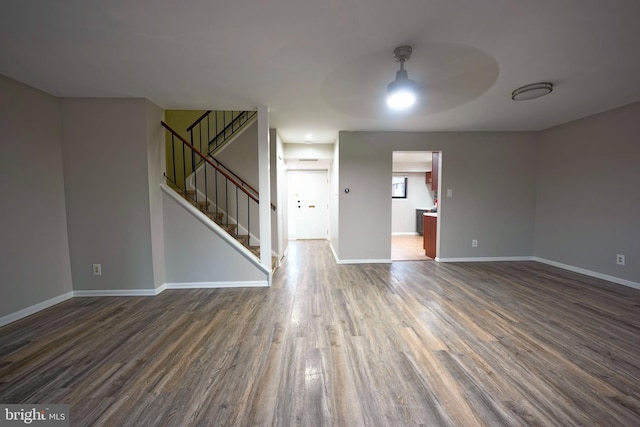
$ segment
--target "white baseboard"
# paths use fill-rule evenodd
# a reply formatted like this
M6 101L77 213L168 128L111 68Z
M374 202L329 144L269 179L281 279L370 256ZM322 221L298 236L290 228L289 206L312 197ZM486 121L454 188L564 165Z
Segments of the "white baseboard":
M415 236L420 235L416 232L392 232L392 236Z
M53 306L67 300L72 298L74 296L74 292L72 291L39 303L10 314L0 317L0 327L4 326L8 324L26 317Z
M392 259L362 259L346 260L342 260L338 259L335 261L339 264L378 264L382 263L383 264L387 264L392 263Z
M434 259L438 262L487 262L518 261L535 261L534 257L530 256L515 256L511 257L474 257L452 258L445 258L437 257Z
M331 243L331 241L329 241L330 248L333 254L335 260L337 264L376 264L383 263L385 264L392 263L392 259L363 259L347 260L343 260L339 259L335 250L335 249Z
M134 289L112 290L76 290L72 293L74 297L100 297L123 296L127 297L130 296L156 296L165 289L157 288L152 289Z
M239 281L237 282L192 282L170 283L165 283L165 289L205 289L228 288L255 287L269 287L268 281Z
M333 255L336 262L337 263L339 263L339 260L336 252L330 239L329 241L329 245Z
M577 273L596 278L608 281L630 287L637 289L640 289L640 283L635 282L628 280L605 274L570 265L565 264L550 260L542 258L537 257L533 257L533 260L542 263Z

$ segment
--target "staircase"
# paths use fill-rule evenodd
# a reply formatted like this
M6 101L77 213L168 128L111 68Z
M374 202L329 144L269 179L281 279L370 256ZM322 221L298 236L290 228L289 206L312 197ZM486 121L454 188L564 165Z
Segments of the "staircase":
M250 124L256 113L251 111L233 112L232 117L221 126L217 123L211 127L212 116L219 118L219 114L209 111L204 114L187 129L191 137L190 143L166 123L161 121L162 126L168 131L171 147L166 156L172 156L172 166L165 175L169 186L181 196L204 214L228 235L237 241L252 255L260 259L259 232L259 196L257 191L228 168L214 158L212 154L231 141ZM277 267L277 257L272 257L272 270ZM221 128L210 138L211 128ZM274 212L276 207L271 203L271 208Z

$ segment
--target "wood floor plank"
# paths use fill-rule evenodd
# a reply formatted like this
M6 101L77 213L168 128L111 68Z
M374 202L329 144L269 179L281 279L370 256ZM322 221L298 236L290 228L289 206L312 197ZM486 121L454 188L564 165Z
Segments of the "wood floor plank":
M259 426L459 426L640 425L640 291L533 262L443 263L417 261L388 264L337 265L326 241L290 242L289 254L273 277L272 288L167 290L155 297L74 298L0 329L0 403L70 403L72 426L197 426L204 425Z

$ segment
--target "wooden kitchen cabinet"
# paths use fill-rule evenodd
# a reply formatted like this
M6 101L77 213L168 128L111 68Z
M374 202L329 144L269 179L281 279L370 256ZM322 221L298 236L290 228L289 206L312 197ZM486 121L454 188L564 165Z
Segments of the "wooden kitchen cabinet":
M425 215L423 220L424 236L423 244L425 251L425 255L431 258L436 258L437 217L433 216L427 216Z
M432 191L437 191L439 182L438 183L439 167L439 152L432 152L432 162L431 183L431 187Z

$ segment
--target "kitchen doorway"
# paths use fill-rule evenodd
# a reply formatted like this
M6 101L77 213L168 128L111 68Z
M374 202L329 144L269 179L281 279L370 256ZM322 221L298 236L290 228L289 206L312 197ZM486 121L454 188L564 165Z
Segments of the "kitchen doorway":
M438 179L434 185L433 178L434 174L438 176L439 166L439 152L425 151L394 151L393 156L393 179L397 182L403 179L406 184L404 197L392 196L391 261L432 260L425 253L423 231L423 213L432 211L436 209ZM436 165L432 167L435 159Z

